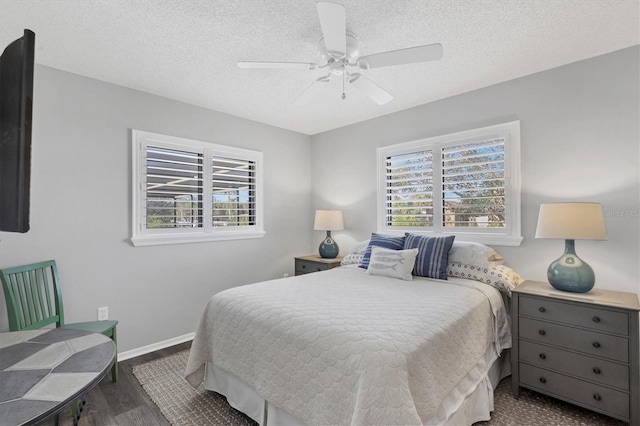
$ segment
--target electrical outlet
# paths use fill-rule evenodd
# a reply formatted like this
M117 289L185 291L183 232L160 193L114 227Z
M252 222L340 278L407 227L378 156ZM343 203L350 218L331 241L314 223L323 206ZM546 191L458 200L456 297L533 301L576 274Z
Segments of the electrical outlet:
M288 278L289 276L289 274L288 273L284 273L283 278Z
M97 311L97 317L98 321L107 320L108 318L108 307L99 307Z

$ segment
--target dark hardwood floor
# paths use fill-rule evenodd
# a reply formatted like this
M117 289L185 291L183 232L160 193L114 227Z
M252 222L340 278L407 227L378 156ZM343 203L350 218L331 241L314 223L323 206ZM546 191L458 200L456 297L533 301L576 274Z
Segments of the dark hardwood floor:
M190 348L191 342L185 343L157 351L121 362L119 366L119 379L117 383L110 382L110 374L95 388L88 394L87 401L78 426L99 425L113 425L124 426L143 425L147 426L152 425L164 426L169 424L138 382L132 372L132 368L137 365L173 354ZM66 410L59 418L60 426L68 426L73 424L71 410Z

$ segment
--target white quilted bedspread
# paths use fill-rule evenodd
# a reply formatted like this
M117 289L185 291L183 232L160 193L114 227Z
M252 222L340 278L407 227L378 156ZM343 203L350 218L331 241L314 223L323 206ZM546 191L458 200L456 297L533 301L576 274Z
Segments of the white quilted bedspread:
M434 415L441 401L495 343L497 350L511 345L505 309L498 291L482 283L457 279L446 281L419 279L408 281L370 275L360 268L340 267L328 271L233 288L212 296L200 318L185 374L188 381L196 388L203 380L205 363L212 362L254 388L264 398L307 424L407 425L424 423Z

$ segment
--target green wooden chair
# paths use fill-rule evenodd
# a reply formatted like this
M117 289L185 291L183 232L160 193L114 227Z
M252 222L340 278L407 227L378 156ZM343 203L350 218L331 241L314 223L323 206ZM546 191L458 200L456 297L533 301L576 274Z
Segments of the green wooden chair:
M56 327L88 331L102 334L112 339L117 346L116 328L118 321L110 320L65 324L62 297L56 264L54 260L50 260L33 264L9 268L0 269L0 278L3 287L8 313L9 326L11 331L29 330L38 329L55 323ZM113 383L118 381L118 366L116 357L111 373Z

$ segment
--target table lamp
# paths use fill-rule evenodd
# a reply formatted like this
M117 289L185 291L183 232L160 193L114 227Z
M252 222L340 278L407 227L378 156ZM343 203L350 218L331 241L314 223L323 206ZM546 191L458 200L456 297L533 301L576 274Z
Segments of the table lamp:
M336 258L339 252L339 247L331 235L331 231L340 230L344 229L342 210L316 210L314 226L314 230L326 230L326 236L321 243L319 247L319 253L322 258Z
M593 270L585 261L578 257L575 251L575 239L606 240L606 232L601 205L597 203L555 203L553 204L541 204L540 207L535 238L558 238L565 239L565 247L564 254L559 258L551 263L547 272L548 281L553 287L559 290L578 293L585 293L591 290L595 283L595 275Z

